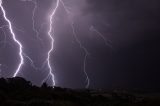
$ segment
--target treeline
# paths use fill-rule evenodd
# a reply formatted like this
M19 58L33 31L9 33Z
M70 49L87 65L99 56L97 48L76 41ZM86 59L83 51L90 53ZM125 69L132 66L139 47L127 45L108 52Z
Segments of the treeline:
M146 99L143 97L135 96L135 95L124 92L107 92L109 93L99 91L87 90L75 90L57 87L53 87L55 88L49 86L45 83L40 87L34 86L30 81L26 81L26 80L20 77L17 77L13 78L9 78L3 79L5 78L0 78L0 106L150 106L155 104L160 106L158 98L157 101L154 99Z

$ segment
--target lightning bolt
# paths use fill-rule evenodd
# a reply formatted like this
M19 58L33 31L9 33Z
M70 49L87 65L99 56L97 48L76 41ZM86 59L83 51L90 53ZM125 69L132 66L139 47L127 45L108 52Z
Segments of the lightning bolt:
M88 29L92 32L95 32L96 33L101 37L105 44L107 46L113 49L112 45L111 44L112 42L111 41L106 39L103 34L98 31L94 26L92 26Z
M90 54L87 49L83 46L81 42L78 38L76 32L75 33L74 23L72 23L71 26L72 26L73 34L77 43L78 43L81 49L82 49L85 54L83 62L83 70L85 74L86 78L86 81L87 83L85 87L88 88L90 84L90 80L86 71L86 66L87 58L89 55Z
M60 0L57 0L56 3L56 5L49 17L49 28L48 35L51 41L51 47L47 54L48 54L47 57L47 62L49 69L49 73L47 77L46 77L48 80L49 76L50 76L52 80L52 84L54 88L55 85L55 81L54 77L55 77L53 73L53 70L52 69L50 60L52 51L53 51L54 45L54 38L52 36L52 31L54 34L53 29L54 28L52 28L55 15L60 3Z
M40 69L41 69L43 68L45 63L47 62L48 67L49 69L49 73L45 79L44 78L43 82L46 81L50 76L52 80L52 84L53 88L55 85L55 81L53 72L50 61L51 54L53 50L54 42L54 38L52 37L53 27L52 29L53 24L53 20L56 12L59 6L59 4L60 0L57 0L56 5L51 14L49 18L49 28L48 35L51 41L51 47L47 54L47 58L46 61L45 61ZM33 30L36 34L37 38L42 41L43 40L39 37L39 33L35 26L35 18L34 20L35 16L35 14L37 7L38 9L37 2L36 0L20 0L23 1L29 1L33 2L34 6L34 8L32 12L32 19L33 25L32 23ZM34 64L33 60L28 56L26 54L22 54L31 62L32 67L37 70L38 68Z
M36 70L40 69L39 68L35 66L34 62L27 54L23 53L23 56L30 61L31 66Z
M90 54L87 49L87 48L84 47L86 46L83 46L80 40L79 40L75 30L74 23L73 19L72 21L71 19L71 24L70 24L72 29L72 33L73 33L75 40L78 44L81 49L82 49L84 53L83 66L83 71L86 77L86 83L85 88L88 88L90 84L90 80L88 75L86 69L87 58ZM62 0L60 0L60 1L64 8L66 12L69 16L72 16L72 11L71 13L69 9Z
M33 25L33 29L36 34L36 35L39 39L39 33L36 28L35 26L35 22L34 17L35 19L35 13L37 9L38 5L37 7L37 3L36 0L33 1L33 0L32 1L33 5L34 3L34 8L32 12L32 19Z
M5 40L1 41L0 42L1 43L5 44L3 46L4 49L6 46L6 44L10 44L8 45L13 46L10 42L7 42L7 36L5 31L4 28L8 28L10 26L6 25L2 25L1 27L0 25L0 30L1 28L4 35L4 39ZM17 31L24 32L24 30L20 29L18 29L18 28L14 26L14 27Z
M4 43L3 48L7 47L6 46L6 42L7 44L6 39L6 34L4 30L5 27L8 27L8 25L4 25L0 27L0 30L1 28L4 34L4 40L2 41L0 41L0 43Z
M37 0L27 0L30 1L34 4L34 7L32 13L32 19L33 25L32 23L33 30L36 34L36 36L41 42L43 45L43 40L41 39L39 35L39 31L36 29L35 16L36 11L38 7Z
M21 0L19 1L26 2L31 2L35 5L34 6L32 13L32 28L36 35L36 36L41 42L43 45L43 41L39 36L39 32L36 28L35 21L35 14L38 7L37 0ZM29 60L32 67L36 70L42 69L44 67L39 68L35 66L34 62L27 54L23 53L23 56L27 58L25 59L28 59ZM43 64L42 66L44 66Z
M46 63L46 62L45 60L40 68L39 68L36 66L34 62L27 54L23 53L23 56L30 61L31 67L35 69L36 70L42 70L44 67Z
M3 15L3 16L5 20L8 24L8 28L9 28L11 34L14 41L18 46L19 47L19 51L20 63L19 62L18 67L15 72L13 76L14 77L16 77L18 73L19 73L21 68L24 63L23 52L23 47L21 43L16 37L15 33L14 33L11 21L10 21L6 15L6 13L5 8L4 10L2 3L3 5L2 0L0 0L0 7L2 11Z
M44 82L50 78L51 78L52 82L52 86L54 87L56 83L55 81L55 77L53 73L53 70L51 64L51 53L53 52L54 48L54 37L53 39L54 30L53 26L55 17L57 15L55 15L61 3L68 16L74 17L73 16L72 11L71 13L69 6L68 8L62 0L57 0L54 8L49 16L49 28L47 34L50 40L50 46L51 46L48 52L47 53L47 57L43 64L41 68L36 67L33 60L26 54L23 51L23 46L19 40L17 39L15 34L13 30L14 26L13 28L11 21L8 18L6 14L5 8L4 10L2 3L3 5L2 0L0 0L0 7L2 11L3 15L3 16L5 20L8 24L9 25L5 25L9 28L11 34L14 41L18 46L19 47L19 51L20 63L19 63L17 68L13 76L14 77L16 77L19 72L20 72L21 68L24 63L24 57L29 60L31 65L35 70L39 70L41 69L47 64L49 71L48 75L44 78L43 82ZM87 60L87 59L90 54L87 49L81 42L81 41L78 37L77 32L76 34L75 24L72 18L70 25L72 29L73 37L74 35L75 40L81 49L81 51L82 49L84 54L83 63L83 71L86 77L86 83L85 87L88 88L90 84L90 80L86 70ZM42 39L40 38L38 29L36 28L35 15L36 11L38 7L37 0L19 0L24 2L28 1L33 3L34 5L34 7L32 13L32 28L37 38L42 42ZM111 41L106 39L103 34L98 31L94 26L92 26L88 29L93 32L94 32L102 38L106 46L108 46L112 48L111 43ZM3 25L2 27L1 27L3 29Z

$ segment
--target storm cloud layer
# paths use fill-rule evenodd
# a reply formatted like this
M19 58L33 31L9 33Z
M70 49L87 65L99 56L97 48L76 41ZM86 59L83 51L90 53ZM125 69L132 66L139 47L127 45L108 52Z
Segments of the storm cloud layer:
M54 30L53 36L55 40L54 45L54 50L51 57L51 62L56 81L58 86L76 88L84 88L85 84L85 76L83 72L83 59L85 54L76 41L73 35L72 29L70 25L74 22L75 31L83 46L87 49L90 54L87 60L87 65L86 70L89 76L91 82L90 85L91 88L107 88L123 87L148 88L152 88L154 89L159 87L157 83L160 82L158 69L159 51L158 44L159 46L160 23L159 18L160 2L157 0L115 0L63 0L65 4L69 9L71 13L70 15L67 14L62 4L58 8L53 26ZM35 13L35 28L39 31L39 35L42 40L38 39L32 27L33 22L32 18L34 6L33 2L23 2L19 0L3 0L4 4L3 5L10 20L12 21L17 38L23 43L24 51L34 62L35 66L40 67L36 71L31 65L30 61L25 57L25 63L19 75L31 81L36 85L40 85L43 79L47 76L48 70L47 66L43 64L46 58L50 45L49 39L47 33L49 26L49 15L55 6L56 0L37 0L38 7ZM7 28L1 28L0 33L0 72L1 77L11 77L16 69L19 59L17 50L18 50L17 46L13 41ZM104 40L99 34L92 30L94 28L103 35L106 41L110 43L113 47L106 46ZM3 18L2 13L0 13L0 25L7 24Z

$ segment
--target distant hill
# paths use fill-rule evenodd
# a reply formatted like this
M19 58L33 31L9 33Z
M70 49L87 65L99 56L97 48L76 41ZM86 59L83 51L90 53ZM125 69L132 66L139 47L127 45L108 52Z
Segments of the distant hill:
M35 86L30 82L20 77L16 77L14 78L9 78L3 79L5 78L0 78L0 106L160 106L160 99L159 95L147 95L143 93L134 93L128 92L124 90L117 90L106 92L107 91L93 90L86 89L82 90L76 90L64 88L56 87L50 87L45 83L40 87Z

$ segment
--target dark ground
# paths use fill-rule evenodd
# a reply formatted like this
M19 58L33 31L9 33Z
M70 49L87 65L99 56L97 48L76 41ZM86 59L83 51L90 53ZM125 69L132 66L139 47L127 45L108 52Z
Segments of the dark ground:
M160 94L156 93L150 93L139 91L116 90L107 91L97 90L92 90L82 89L76 90L63 88L57 87L51 88L53 87L49 87L44 83L41 87L37 87L32 85L31 82L25 80L25 79L18 77L15 78L6 78L8 79L1 78L0 81L0 106L160 106Z

